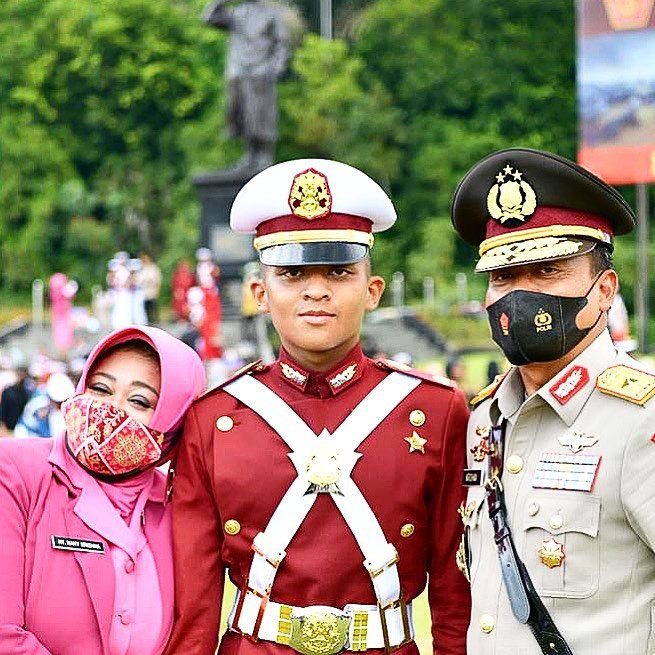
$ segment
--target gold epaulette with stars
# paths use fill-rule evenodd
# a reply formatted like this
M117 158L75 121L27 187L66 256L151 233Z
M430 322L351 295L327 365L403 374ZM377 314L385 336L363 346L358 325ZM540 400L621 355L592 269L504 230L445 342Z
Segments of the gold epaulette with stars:
M472 407L475 407L485 400L493 395L499 386L506 374L498 374L491 383L478 392L469 402Z
M598 376L595 387L601 392L644 406L655 394L655 375L648 372L620 364L611 366Z
M403 373L407 375L450 388L454 388L455 386L454 382L448 378L444 376L430 374L430 373L412 368L405 364L387 359L379 359L374 361L377 367L387 370L390 370Z
M230 383L243 376L252 372L260 372L268 369L270 366L262 363L260 359L247 364L235 372L227 379L215 386L209 389L199 396L197 400L201 400L210 394L221 389Z

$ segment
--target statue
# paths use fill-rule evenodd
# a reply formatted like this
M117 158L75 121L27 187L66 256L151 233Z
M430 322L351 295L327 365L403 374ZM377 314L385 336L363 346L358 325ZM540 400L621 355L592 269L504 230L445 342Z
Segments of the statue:
M278 134L277 125L277 79L285 72L290 50L290 39L285 17L280 7L261 0L247 0L236 5L228 0L212 0L203 11L203 20L212 26L229 30L230 36L226 67L226 76L228 83L228 105L227 116L229 137L243 137L247 143L247 154L236 166L249 171L258 171L272 164Z

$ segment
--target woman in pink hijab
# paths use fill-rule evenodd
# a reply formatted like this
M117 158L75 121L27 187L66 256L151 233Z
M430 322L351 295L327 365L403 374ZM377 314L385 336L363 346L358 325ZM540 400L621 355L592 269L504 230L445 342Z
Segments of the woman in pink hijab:
M206 389L203 365L194 351L164 331L150 327L129 327L111 333L94 348L85 366L76 394L62 405L67 431L54 439L0 440L0 652L16 655L160 655L167 640L173 619L173 571L170 514L167 498L166 477L155 467L169 459L177 444L184 415L193 400Z

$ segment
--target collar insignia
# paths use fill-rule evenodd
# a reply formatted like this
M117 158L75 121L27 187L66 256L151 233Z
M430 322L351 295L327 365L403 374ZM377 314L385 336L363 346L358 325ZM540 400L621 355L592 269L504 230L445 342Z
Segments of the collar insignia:
M616 365L605 370L597 379L596 386L599 391L627 400L643 406L649 399L655 395L655 375L647 372L623 365Z
M598 438L580 431L573 431L571 433L558 437L558 441L562 446L567 447L574 453L578 453L584 448L593 446L598 442Z
M300 387L304 387L306 383L308 378L307 374L302 373L291 366L283 362L280 362L280 368L283 375L287 380Z
M354 377L357 371L357 363L348 366L344 369L328 380L330 387L334 390L338 389L348 382L350 382Z
M298 174L294 177L288 201L290 209L295 216L309 220L325 217L330 213L332 205L332 198L326 176L315 169L311 168Z
M428 440L423 438L415 431L413 431L411 436L403 438L409 445L409 453L417 451L425 455L425 451L424 447Z
M575 366L570 369L549 388L551 394L560 404L564 405L579 391L589 382L589 375L587 369L581 366Z
M522 224L533 214L537 206L537 199L534 189L523 178L523 174L517 169L513 169L509 164L497 174L495 183L488 192L487 201L487 208L491 216L497 221L504 225L506 224L510 227Z

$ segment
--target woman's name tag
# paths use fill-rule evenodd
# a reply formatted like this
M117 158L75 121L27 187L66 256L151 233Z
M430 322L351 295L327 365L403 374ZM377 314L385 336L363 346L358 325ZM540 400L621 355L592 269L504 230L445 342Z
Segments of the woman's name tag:
M53 549L83 552L93 552L101 554L105 554L105 546L103 542L99 541L95 541L79 538L56 536L52 535L51 540Z

